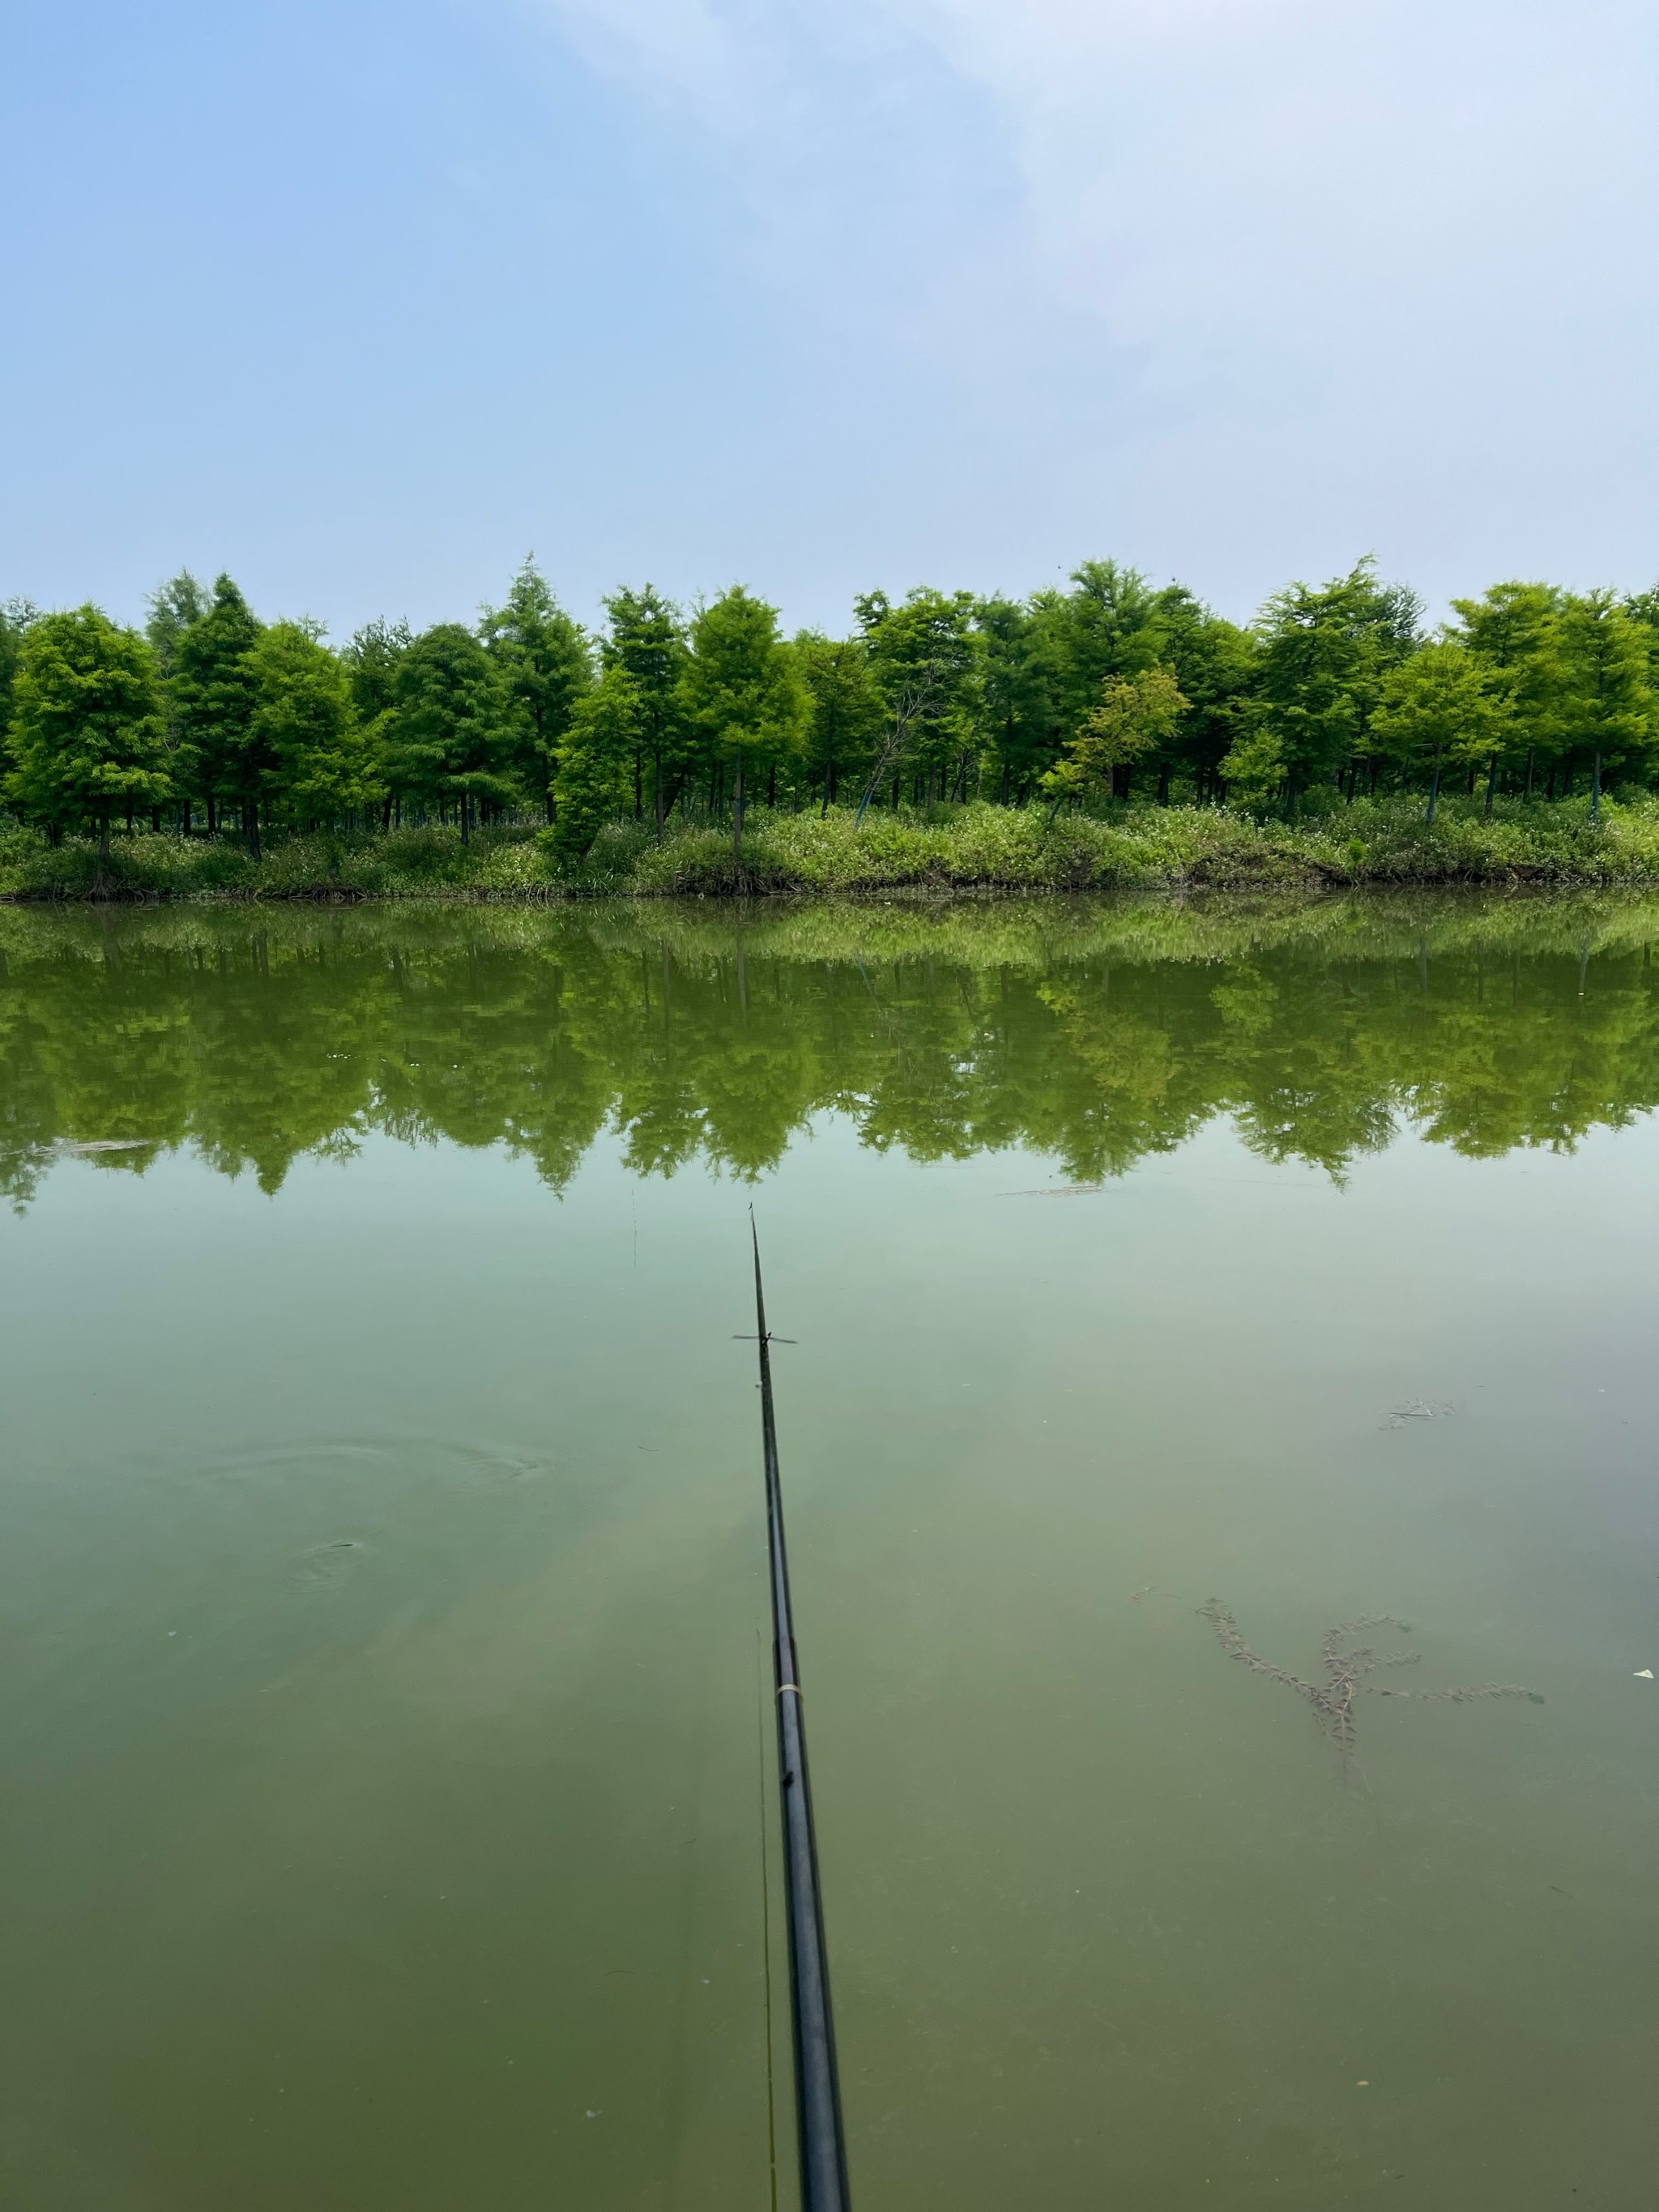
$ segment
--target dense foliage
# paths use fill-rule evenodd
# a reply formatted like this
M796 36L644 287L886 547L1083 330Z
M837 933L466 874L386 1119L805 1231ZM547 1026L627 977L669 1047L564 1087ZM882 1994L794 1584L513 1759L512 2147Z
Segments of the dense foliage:
M376 622L337 651L311 622L262 622L228 575L208 590L186 573L157 590L141 633L90 607L46 615L21 601L0 610L0 725L5 732L4 799L16 821L49 841L94 836L106 862L112 824L187 839L231 833L256 861L265 840L450 827L465 846L477 830L545 823L556 872L578 873L612 824L642 824L655 844L718 828L743 875L745 813L928 817L972 804L1042 817L1109 820L1126 800L1238 811L1296 822L1358 800L1411 797L1432 826L1447 791L1493 820L1504 801L1583 796L1596 824L1607 785L1639 791L1659 766L1659 592L1626 596L1511 581L1455 604L1453 620L1429 635L1419 599L1364 562L1326 585L1287 586L1244 628L1114 562L1085 562L1068 582L1019 601L926 589L861 596L850 636L783 635L775 608L737 586L687 615L651 586L612 594L603 634L587 636L527 561L501 607L419 633Z
M744 1176L769 1169L817 1113L845 1113L867 1144L933 1159L1028 1145L1088 1182L1178 1145L1212 1116L1228 1115L1260 1155L1337 1171L1407 1127L1475 1158L1528 1146L1558 1148L1659 1104L1659 903L1603 896L1496 901L1417 894L1310 901L1036 901L927 908L835 904L489 910L218 911L189 908L118 916L0 909L0 1191L23 1204L61 1145L133 1145L91 1155L109 1171L143 1170L165 1148L190 1145L216 1166L276 1188L296 1158L338 1156L369 1133L512 1147L561 1189L606 1132L637 1171L666 1174L700 1158Z

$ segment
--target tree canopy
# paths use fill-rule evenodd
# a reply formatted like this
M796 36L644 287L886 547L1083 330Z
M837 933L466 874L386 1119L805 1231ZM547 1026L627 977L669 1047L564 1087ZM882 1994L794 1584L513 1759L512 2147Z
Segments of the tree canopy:
M140 633L117 626L94 607L87 605L73 611L45 616L31 623L22 638L12 680L11 770L5 787L8 798L55 833L89 816L96 822L101 844L107 848L112 814L118 809L160 806L170 793L155 653Z
M1188 588L1099 559L1022 599L927 586L858 596L845 635L815 628L786 636L775 606L741 585L684 611L651 582L611 592L590 635L528 558L476 623L369 622L337 649L313 621L262 618L227 574L208 587L183 570L150 594L142 632L88 608L47 617L21 598L0 605L0 711L8 806L51 836L125 823L240 836L257 854L262 833L447 822L460 830L548 823L561 853L583 854L609 823L648 823L660 842L670 817L726 826L739 857L747 808L946 808L965 801L1090 809L1170 802L1295 812L1380 789L1419 793L1431 817L1449 778L1521 799L1581 795L1596 819L1604 792L1659 778L1659 590L1625 594L1511 579L1452 602L1447 623L1431 629L1419 596L1364 559L1326 582L1286 585L1246 624L1224 618ZM44 701L39 671L68 621L149 687L119 746L106 720L104 781L87 779L87 738Z

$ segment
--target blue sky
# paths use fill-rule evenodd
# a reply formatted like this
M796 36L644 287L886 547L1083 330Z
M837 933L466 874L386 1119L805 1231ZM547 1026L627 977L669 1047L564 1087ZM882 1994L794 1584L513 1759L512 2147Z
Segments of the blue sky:
M743 580L799 621L843 626L855 591L923 581L1024 592L1098 554L1182 578L1236 617L1288 576L1329 574L1367 550L1437 599L1514 574L1631 586L1658 578L1659 9L1606 0L515 0L0 1L0 166L9 216L1 392L0 592L139 614L145 590L180 565L235 573L263 612L319 616L337 637L374 614L434 621L498 596L526 549L585 619L608 588L649 578L684 599Z

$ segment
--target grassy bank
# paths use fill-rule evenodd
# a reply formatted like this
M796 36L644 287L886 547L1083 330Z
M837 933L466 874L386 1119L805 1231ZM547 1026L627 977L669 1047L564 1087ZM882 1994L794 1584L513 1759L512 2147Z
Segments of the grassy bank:
M1659 881L1659 798L1604 803L1600 825L1590 825L1586 801L1503 803L1488 822L1478 801L1444 801L1431 827L1415 800L1336 802L1286 822L1224 809L1121 807L1102 819L974 805L922 816L872 811L856 827L852 812L752 815L740 866L724 828L674 825L659 846L648 823L612 824L577 866L562 864L550 836L525 827L479 834L465 847L454 830L430 826L372 836L301 836L274 844L256 862L236 841L140 832L115 837L106 860L92 842L71 840L54 848L28 830L0 830L0 897L20 900L473 898L512 901L580 896L1224 890L1275 890L1359 884L1614 884Z

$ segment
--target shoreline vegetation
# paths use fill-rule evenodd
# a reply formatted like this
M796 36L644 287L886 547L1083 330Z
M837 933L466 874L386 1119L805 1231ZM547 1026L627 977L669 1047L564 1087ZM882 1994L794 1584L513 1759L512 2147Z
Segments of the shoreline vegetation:
M313 619L263 620L226 574L209 587L185 571L157 588L141 629L89 605L46 613L20 599L0 605L0 892L9 898L477 897L1246 889L1378 883L1601 884L1659 879L1659 594L1503 581L1430 626L1422 599L1364 561L1322 585L1290 584L1243 625L1119 562L1097 559L1022 599L924 587L859 596L847 635L782 631L778 610L739 584L685 609L649 585L612 592L592 634L562 609L532 559L476 623L368 623L337 648Z
M977 802L906 811L751 810L740 855L723 827L689 822L612 821L574 859L549 829L513 822L463 834L452 823L363 831L319 830L269 839L255 854L240 836L147 829L52 841L36 829L0 826L0 901L146 903L415 900L529 903L603 897L973 896L1092 892L1252 892L1474 885L1498 889L1641 886L1659 881L1659 796L1639 792L1603 800L1594 821L1587 801L1443 799L1431 823L1420 805L1398 797L1305 803L1294 819L1263 817L1242 808L1121 803L1070 814Z

